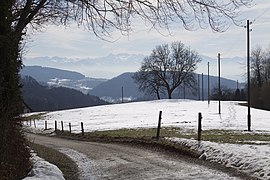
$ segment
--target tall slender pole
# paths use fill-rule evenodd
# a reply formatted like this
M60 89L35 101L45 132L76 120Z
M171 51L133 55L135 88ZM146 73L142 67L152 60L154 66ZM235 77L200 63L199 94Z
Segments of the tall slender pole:
M247 87L248 85L247 89L247 93L248 109L247 121L248 127L248 131L251 131L251 122L250 105L250 26L249 28L250 23L248 19L247 21Z
M208 104L210 104L210 81L209 68L209 61L208 63Z
M186 93L185 88L185 84L184 82L183 89L183 94L185 100L186 98Z
M198 99L200 102L200 74L198 74Z
M219 108L219 114L221 114L221 101L220 103L221 99L221 94L220 79L220 53L218 53L218 91L219 105L218 110Z
M122 103L124 103L124 94L123 96L124 93L124 89L122 85Z
M202 101L204 101L204 85L203 82L204 84L203 80L204 82L203 77L203 72L202 74Z

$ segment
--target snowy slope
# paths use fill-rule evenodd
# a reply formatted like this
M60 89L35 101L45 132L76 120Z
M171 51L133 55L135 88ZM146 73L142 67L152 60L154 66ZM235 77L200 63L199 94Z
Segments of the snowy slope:
M222 102L221 107L221 115L218 114L218 102L212 102L209 106L207 101L203 102L183 100L160 100L158 101L141 102L131 103L110 105L53 112L47 113L42 119L36 122L37 128L44 128L44 120L48 121L48 127L53 128L55 119L59 124L62 120L65 124L65 129L68 129L68 122L72 123L72 129L76 132L80 133L80 122L84 122L85 131L103 130L129 128L156 127L157 125L159 111L163 110L162 119L162 126L173 126L188 129L197 129L198 112L201 112L203 117L203 130L210 129L247 130L247 107L238 105L238 102ZM232 167L246 173L248 173L259 179L270 179L270 142L264 142L267 144L261 145L235 144L224 144L204 141L200 142L191 139L167 138L170 141L182 144L196 150L202 154L202 158L222 164L228 167ZM251 108L252 122L252 132L270 134L270 111L260 110Z
M80 122L83 122L85 127L85 131L105 130L127 128L152 127L156 127L158 118L159 111L163 111L162 120L162 126L172 126L196 129L197 127L198 112L201 112L203 117L203 125L202 129L219 129L242 130L247 130L247 107L238 105L238 102L232 102L230 101L221 103L221 115L218 114L218 102L211 102L209 107L207 102L183 100L158 100L154 101L142 102L119 104L109 105L86 108L52 112L46 114L41 120L36 123L39 128L44 128L44 121L47 120L49 124L49 127L53 128L55 119L59 124L62 120L65 125L65 129L68 129L68 123L72 123L72 130L76 132L80 132ZM252 121L252 130L270 131L270 112L256 109L251 109Z

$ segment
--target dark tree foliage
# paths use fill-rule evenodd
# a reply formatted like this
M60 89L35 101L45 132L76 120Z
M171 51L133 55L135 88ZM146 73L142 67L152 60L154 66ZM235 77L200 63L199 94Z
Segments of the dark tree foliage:
M12 27L12 20L13 16L12 12L12 8L14 1L10 0L2 0L0 3L0 155L0 175L1 179L21 179L25 174L30 167L29 158L30 154L28 149L25 144L25 140L20 131L18 121L20 121L20 117L18 116L21 112L21 98L18 73L21 65L21 62L19 57L20 47L20 35L14 33L14 29Z
M189 88L195 88L196 81L194 73L197 67L197 63L201 61L201 59L197 52L189 48L185 47L183 43L179 42L173 42L170 46L167 44L157 46L152 52L150 56L146 57L142 63L141 67L139 71L135 73L134 78L135 82L139 85L139 89L148 93L156 94L159 99L160 97L160 92L166 92L168 98L171 99L172 97L172 93L183 84Z
M157 99L161 99L161 94L165 93L163 89L161 88L161 84L160 80L156 78L154 72L152 71L147 71L146 69L142 69L146 67L142 67L140 71L135 73L133 77L134 80L138 85L139 90L146 93L148 95L156 95Z
M224 101L242 101L246 100L246 93L244 89L236 89L235 91L232 89L230 89L225 86L221 86L221 100ZM211 97L209 97L213 100L219 100L219 89L216 87L211 90L212 94L211 92Z
M256 47L256 48L252 50L251 55L251 104L253 107L270 110L270 103L269 99L270 95L269 96L270 88L269 86L270 82L270 50L268 49L263 49L260 47Z
M234 97L234 92L233 90L228 88L224 86L221 86L221 97L220 99L224 101L233 100L235 96ZM212 100L219 100L219 88L215 87L217 88L214 88L210 91L212 92L211 97Z

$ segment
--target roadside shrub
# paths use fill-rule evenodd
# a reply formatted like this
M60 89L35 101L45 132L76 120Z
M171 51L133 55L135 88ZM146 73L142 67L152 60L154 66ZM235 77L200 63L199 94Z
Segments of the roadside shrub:
M21 125L18 123L13 123L12 121L10 126L6 129L7 133L7 137L6 135L7 141L4 142L6 143L1 144L2 147L0 148L2 152L0 152L1 156L0 169L0 179L3 180L17 180L21 179L26 176L29 171L31 167L30 156L30 150L26 145L26 140L21 131Z

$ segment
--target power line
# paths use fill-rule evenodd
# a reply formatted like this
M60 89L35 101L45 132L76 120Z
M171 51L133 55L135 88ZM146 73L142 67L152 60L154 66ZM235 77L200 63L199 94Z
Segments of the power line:
M242 37L233 41L232 46L229 47L232 47L221 54L226 55L227 55L234 50L238 49L241 46L239 45L243 45L242 44L243 39L244 41L243 36L240 35L243 33L242 30L237 34L236 38L237 37ZM270 7L267 8L261 13L250 22L250 24L254 24L256 21L256 23L257 28L260 24L261 23L257 23L261 21L260 18L267 13L270 9ZM245 27L244 25L243 27Z
M270 10L270 7L269 7L266 9L259 15L255 18L254 17L253 21L250 22L253 23L256 21L257 21L257 19L261 18L266 12Z

